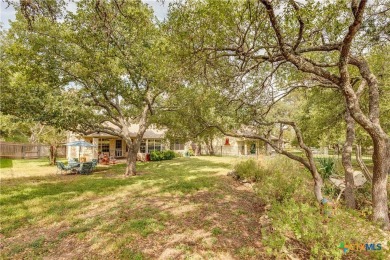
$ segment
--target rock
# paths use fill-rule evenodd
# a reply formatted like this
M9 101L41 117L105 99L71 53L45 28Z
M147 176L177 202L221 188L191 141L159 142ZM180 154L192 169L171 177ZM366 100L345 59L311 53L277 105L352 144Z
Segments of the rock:
M266 227L271 225L271 221L268 217L267 215L264 215L260 217L259 222L260 226L262 227Z
M231 176L233 179L238 180L240 178L236 171L231 171L227 173L227 176Z

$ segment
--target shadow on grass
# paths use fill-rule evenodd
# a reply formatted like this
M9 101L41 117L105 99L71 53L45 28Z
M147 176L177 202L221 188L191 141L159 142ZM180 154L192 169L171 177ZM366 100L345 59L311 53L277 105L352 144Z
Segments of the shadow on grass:
M37 181L49 180L50 182L39 184L29 184L17 183L21 185L12 185L9 187L3 183L2 188L2 196L0 199L0 206L19 203L28 200L61 194L62 193L72 193L76 196L86 192L92 192L98 194L103 194L111 192L120 187L131 185L139 181L152 181L157 185L162 186L166 186L166 191L174 190L178 183L184 182L183 188L193 183L198 183L199 188L203 184L209 186L205 180L214 172L213 169L222 168L227 168L230 164L209 162L191 158L193 159L182 159L170 161L141 163L138 166L138 172L151 173L127 178L119 178L124 171L125 165L116 165L106 170L99 168L99 171L92 175L62 176L62 178L53 183L57 179L54 177L42 177L31 179ZM193 180L186 180L188 176L195 177ZM23 178L27 182L32 178ZM98 173L103 171L108 173ZM65 179L69 176L69 180Z
M88 198L80 203L71 200L77 198L86 193L95 196L100 196L108 194L114 194L117 189L136 184L140 184L145 188L156 187L160 188L158 192L189 193L204 189L212 188L216 183L217 177L212 174L223 168L231 166L225 163L218 163L206 161L194 158L181 158L171 161L140 163L138 165L138 171L144 174L138 176L126 178L122 175L125 169L125 165L116 165L109 168L104 172L88 175L56 176L33 178L23 178L23 180L10 180L2 184L0 199L1 215L2 231L10 232L24 225L23 223L31 224L31 221L24 221L33 217L26 203L30 201L37 203L42 206L41 212L34 217L35 221L43 218L47 215L61 216L74 209L80 208L88 204Z

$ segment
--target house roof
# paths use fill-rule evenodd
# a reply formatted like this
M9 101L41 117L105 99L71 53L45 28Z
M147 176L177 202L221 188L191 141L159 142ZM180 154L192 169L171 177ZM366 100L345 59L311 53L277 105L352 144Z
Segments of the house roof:
M143 139L163 139L165 135L166 130L164 129L158 129L152 126L151 128L147 129L143 137ZM96 132L85 136L90 137L96 137L103 138L114 137L111 135L106 133L100 132ZM137 133L139 129L139 125L137 124L132 124L129 129L131 138L132 137L136 137ZM117 127L110 123L110 127L117 128Z
M257 134L256 131L256 129L252 127L248 126L242 126L240 130L238 130L238 133L241 134L253 135ZM280 138L273 135L270 136L270 137L272 141L278 141L279 139ZM282 137L282 142L286 143L290 142L289 141L283 138Z

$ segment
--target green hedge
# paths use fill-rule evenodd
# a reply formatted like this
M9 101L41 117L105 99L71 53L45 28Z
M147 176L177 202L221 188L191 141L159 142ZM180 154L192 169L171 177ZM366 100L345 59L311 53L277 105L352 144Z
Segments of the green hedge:
M175 152L171 150L167 150L165 151L152 151L150 154L150 160L153 161L170 160L176 157Z

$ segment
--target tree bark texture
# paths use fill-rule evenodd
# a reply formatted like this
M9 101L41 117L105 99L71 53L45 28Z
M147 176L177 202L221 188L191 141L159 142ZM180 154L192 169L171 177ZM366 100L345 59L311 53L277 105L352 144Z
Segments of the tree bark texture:
M132 144L131 145L129 148L127 159L127 163L126 167L125 176L135 176L136 174L136 165L138 149L136 151L135 148L136 145Z
M372 191L373 213L373 217L374 221L381 223L382 227L386 230L390 230L389 217L388 201L387 184L388 176L390 168L390 140L374 139L374 151L373 155L374 169Z
M54 165L56 164L57 152L57 146L53 145L50 145L50 165Z
M345 142L343 147L342 158L342 164L344 169L345 175L345 184L346 186L344 194L345 196L346 206L349 208L354 209L356 208L355 195L355 190L353 174L354 170L352 164L352 152L353 144L355 137L355 123L353 119L350 114L349 110L347 108L345 115L345 120L347 129L346 130L346 137Z

